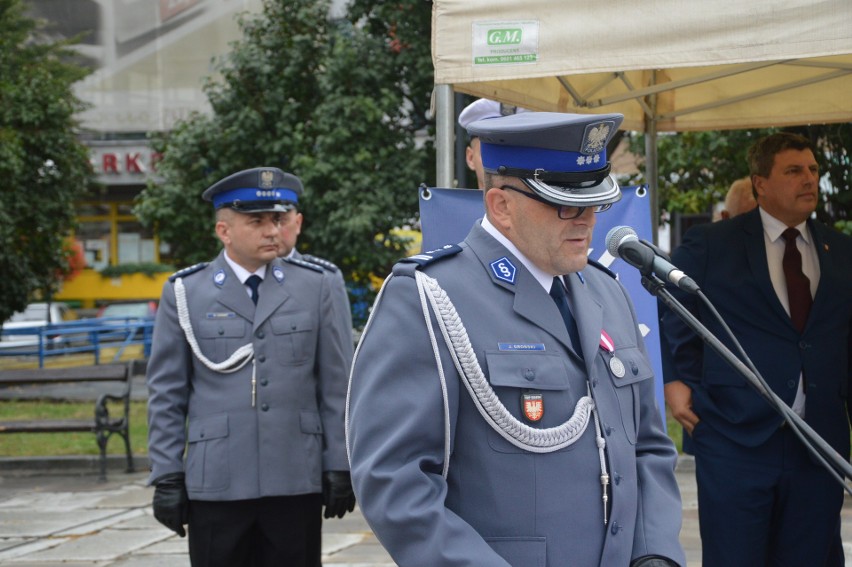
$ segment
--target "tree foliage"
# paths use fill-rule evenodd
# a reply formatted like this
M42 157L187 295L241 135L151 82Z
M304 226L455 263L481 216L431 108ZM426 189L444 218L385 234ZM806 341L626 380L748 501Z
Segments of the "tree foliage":
M355 2L353 21L329 22L326 0L265 0L261 13L240 18L242 38L233 44L231 52L216 64L218 75L209 79L204 88L213 110L211 115L196 114L154 143L165 155L158 168L163 182L148 184L134 210L144 224L156 226L162 239L170 243L178 265L210 259L219 249L213 234L212 207L200 199L203 190L217 180L238 170L259 166L275 166L300 176L306 188L300 204L306 218L298 248L328 258L342 267L348 280L365 282L369 274L385 275L394 261L404 254L404 242L391 231L416 217L418 184L427 179L429 146L416 146L414 132L425 127L432 73L423 78L423 40L428 62L428 39L408 42L407 33L422 35L427 28L416 28L423 19L428 23L429 3L412 0L385 7L381 3ZM398 10L394 33L376 23Z
M249 167L275 166L300 176L306 188L300 202L305 218L298 249L330 259L342 268L347 279L365 285L370 275L384 276L397 259L404 255L407 242L392 231L417 218L417 185L428 180L433 170L432 127L427 114L433 84L429 44L430 2L407 0L390 4L364 0L353 1L348 21L329 22L326 0L265 0L261 13L240 18L242 38L233 44L231 52L215 65L219 75L206 81L205 91L214 112L210 115L196 114L152 143L164 156L158 167L163 182L149 184L139 197L134 211L144 224L156 227L161 238L170 243L178 265L210 260L220 248L212 233L214 212L200 197L204 189L222 177Z
M747 150L754 140L780 129L751 129L663 134L658 137L658 181L660 210L672 213L699 213L709 211L714 203L723 200L728 188L734 180L748 175ZM852 173L849 150L852 145L852 124L812 125L785 129L808 137L817 149L816 156L822 176L821 204L817 210L817 219L852 234ZM644 135L634 135L631 139L631 152L644 155ZM645 183L645 165L642 161L640 174L630 181L634 183Z
M40 23L26 16L21 0L0 0L0 272L0 321L7 319L12 313L23 308L34 295L49 300L63 276L71 269L69 262L73 253L64 240L74 224L74 201L82 196L88 188L91 175L87 148L77 139L73 115L84 107L73 93L71 85L86 75L86 70L69 62L74 57L68 42L54 42L47 39Z

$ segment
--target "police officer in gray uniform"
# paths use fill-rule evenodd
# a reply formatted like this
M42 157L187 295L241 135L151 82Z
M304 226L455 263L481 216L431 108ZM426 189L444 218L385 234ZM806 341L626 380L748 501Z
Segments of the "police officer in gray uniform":
M664 428L654 394L654 378L630 298L611 272L587 258L596 213L605 210L622 197L606 156L606 143L621 123L622 115L576 115L532 112L474 122L468 130L480 138L487 183L484 195L486 215L460 244L417 255L398 263L380 292L356 353L347 404L347 436L353 483L362 511L376 535L400 566L669 567L686 564L678 539L682 508L674 473L677 453Z
M296 249L296 245L303 221L303 215L298 208L298 202L294 202L292 208L282 216L280 227L280 240L279 255L283 258L290 258L299 259L318 266L332 275L332 296L335 309L341 328L341 332L346 336L352 336L353 329L351 307L345 282L341 270L333 263L323 258L308 254L302 254ZM301 182L298 187L297 198L302 192Z
M322 509L338 518L355 507L345 450L343 412L353 344L349 335L343 337L335 320L330 276L320 268L300 260L278 260L280 218L297 199L301 186L298 178L275 168L256 168L236 173L209 187L202 196L216 207L216 233L225 248L213 262L197 265L174 274L165 285L158 310L148 368L150 482L156 486L153 503L155 518L182 536L188 523L190 558L193 566L320 566Z

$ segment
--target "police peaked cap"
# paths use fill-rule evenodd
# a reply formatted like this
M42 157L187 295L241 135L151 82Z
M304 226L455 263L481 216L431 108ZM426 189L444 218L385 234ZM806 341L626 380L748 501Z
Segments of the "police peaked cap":
M480 137L483 168L489 173L519 178L536 194L555 205L578 206L582 207L611 204L621 199L621 192L615 179L610 173L611 166L607 157L607 144L617 130L623 119L623 114L603 114L599 115L540 112L525 112L518 114L481 120L471 123L467 128L469 135Z
M304 188L298 177L274 167L258 167L235 173L219 181L204 191L202 196L204 200L212 202L216 210L226 207L242 213L269 212L287 212L295 207Z

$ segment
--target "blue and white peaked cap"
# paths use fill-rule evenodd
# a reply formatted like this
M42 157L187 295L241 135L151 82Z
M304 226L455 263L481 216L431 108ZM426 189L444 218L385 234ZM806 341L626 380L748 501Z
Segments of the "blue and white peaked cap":
M484 169L489 173L520 178L533 192L552 204L583 207L611 204L621 199L621 191L614 177L610 174L611 166L607 156L607 144L623 121L623 114L603 114L597 115L542 112L528 112L473 122L467 128L470 135L481 139L481 156Z
M204 200L211 201L216 210L227 207L242 213L269 212L286 212L296 207L299 197L303 192L303 187L299 178L274 167L258 167L235 173L217 182L204 191L202 196Z

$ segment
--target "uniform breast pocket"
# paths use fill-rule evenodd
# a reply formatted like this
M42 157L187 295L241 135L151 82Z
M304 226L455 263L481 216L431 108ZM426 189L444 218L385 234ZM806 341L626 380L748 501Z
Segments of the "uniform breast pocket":
M504 411L522 423L535 428L553 427L569 419L578 400L583 394L572 389L570 376L585 376L584 371L571 367L567 357L545 352L526 352L488 351L485 356L489 380L503 407L496 410ZM496 451L504 453L522 453L527 451L514 445L487 424L488 444ZM527 402L534 404L526 410L534 415L540 410L541 414L539 421L528 420L524 414L524 406ZM524 399L524 394L531 392L542 397L538 400Z
M653 378L653 371L648 360L636 346L617 349L613 355L601 354L606 361L615 389L620 408L622 422L629 442L635 445L641 412L641 402L640 389L644 382Z
M315 350L316 324L310 313L305 311L295 311L276 314L269 320L274 335L278 342L275 346L279 360L282 364L291 365L305 364L313 359Z
M198 326L197 336L199 345L203 353L214 362L221 362L227 359L236 350L248 342L248 324L244 319L233 317L235 318L202 319Z

